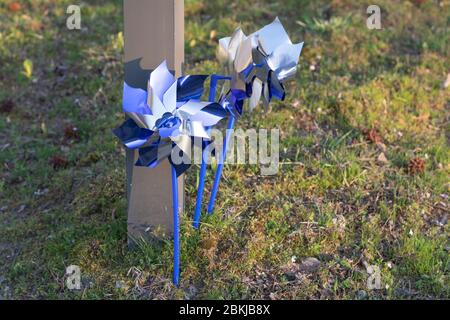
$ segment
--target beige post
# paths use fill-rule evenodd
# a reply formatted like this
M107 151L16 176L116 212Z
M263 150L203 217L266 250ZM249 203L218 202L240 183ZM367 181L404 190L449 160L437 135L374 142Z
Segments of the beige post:
M133 87L138 87L146 90L150 71L157 67L163 60L167 60L168 67L179 77L182 73L182 67L184 59L184 0L124 0L125 76L125 81ZM152 169L133 166L137 152L127 151L127 158L128 233L130 244L133 239L149 238L153 230L160 230L167 235L171 233L173 229L171 179L171 170L169 162L166 160L157 167ZM183 177L179 177L179 205L181 214L184 204L184 190Z

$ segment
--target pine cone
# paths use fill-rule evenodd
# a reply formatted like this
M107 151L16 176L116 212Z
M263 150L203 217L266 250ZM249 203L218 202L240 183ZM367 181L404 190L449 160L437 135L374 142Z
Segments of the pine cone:
M425 160L424 160L420 158L414 158L412 159L411 159L408 165L408 170L410 174L419 174L424 172L425 170L425 164L426 166Z

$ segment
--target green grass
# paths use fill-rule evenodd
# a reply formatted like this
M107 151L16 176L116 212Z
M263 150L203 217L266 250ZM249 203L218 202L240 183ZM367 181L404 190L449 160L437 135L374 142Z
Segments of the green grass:
M365 23L368 1L257 1L251 6L244 0L186 1L186 73L217 72L220 68L214 56L218 38L229 35L239 24L249 34L279 15L294 41L306 41L296 80L289 83L287 100L274 103L268 115L260 108L240 119L239 128L280 128L281 160L299 165L282 165L277 176L262 177L257 167L249 165L225 166L215 214L204 218L199 232L191 228L198 170L192 168L187 175L187 201L182 226L181 249L182 279L180 289L171 286L172 242L140 243L133 251L127 248L124 150L109 132L124 119L120 109L123 72L122 1L89 1L82 6L82 31L67 31L65 25L67 1L21 0L21 10L12 13L9 0L0 3L0 102L11 99L16 107L0 116L0 298L117 299L204 298L355 299L359 290L366 290L368 299L446 299L450 298L448 225L450 88L441 87L450 70L448 1L381 1L383 30L368 30ZM70 292L65 286L65 268L73 264L81 266L83 290ZM380 268L382 288L368 290L366 264ZM320 260L320 268L312 273L297 270L303 259L311 256ZM425 172L414 175L408 172L408 162L416 156L425 160ZM375 127L383 139L379 145L367 141L364 131ZM77 126L80 139L66 139L64 133L66 126ZM67 166L55 169L49 161L54 155L67 159ZM208 197L213 175L209 171L207 183ZM32 61L33 69L24 70L25 60ZM382 151L388 163L376 161ZM287 275L289 271L297 273L294 280Z

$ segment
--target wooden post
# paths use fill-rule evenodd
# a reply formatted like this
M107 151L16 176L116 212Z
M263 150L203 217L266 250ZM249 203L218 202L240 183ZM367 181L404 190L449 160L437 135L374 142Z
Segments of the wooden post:
M182 67L184 60L184 0L124 0L125 76L125 80L128 85L146 90L150 72L160 64L163 60L167 60L168 68L177 76L182 75ZM167 159L154 169L133 166L138 152L127 151L126 169L127 173L128 223L129 244L134 240L143 238L148 239L152 229L157 228L167 235L172 233L173 226L171 177L171 167ZM179 212L182 212L184 205L184 180L181 176L178 181L179 189L178 194Z

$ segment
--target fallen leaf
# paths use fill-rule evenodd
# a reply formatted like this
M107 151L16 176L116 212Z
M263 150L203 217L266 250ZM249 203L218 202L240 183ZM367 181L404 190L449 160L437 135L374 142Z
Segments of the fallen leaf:
M47 136L48 132L48 130L45 122L41 122L41 131L44 136Z
M25 59L23 63L23 65L24 71L22 73L29 79L31 79L33 72L33 62L31 60L27 59Z
M29 25L32 30L36 32L37 31L43 30L42 29L42 24L38 21L32 20L34 21L30 21Z
M114 45L116 49L121 50L124 48L124 36L122 31L120 31L117 35L116 40Z
M22 8L20 3L16 2L11 2L8 6L9 10L13 12L16 12L21 10L21 8Z
M379 143L377 143L377 145L378 149L382 152L386 152L387 148L385 144L381 142Z
M377 158L377 162L381 164L387 164L389 162L384 153L382 151Z
M380 134L377 129L373 128L372 129L363 131L366 139L367 140L373 143L378 144L382 142L382 139Z
M215 39L217 35L217 31L215 30L211 30L210 35L210 40L214 40Z
M419 6L423 4L426 0L410 0L410 2L417 6Z
M444 89L450 86L450 73L448 73L447 76L446 80L443 82L442 86Z

